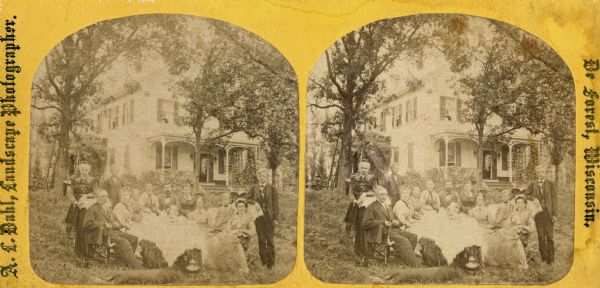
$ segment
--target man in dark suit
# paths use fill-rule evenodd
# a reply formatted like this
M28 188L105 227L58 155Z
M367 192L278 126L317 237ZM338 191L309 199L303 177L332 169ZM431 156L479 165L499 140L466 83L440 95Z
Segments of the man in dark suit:
M388 195L391 201L391 207L394 207L395 203L399 200L400 196L399 197L400 188L404 183L404 179L399 175L398 170L398 163L391 163L390 170L391 174L386 176L383 182L383 187L388 191Z
M376 192L376 196L377 200L368 206L365 212L363 220L363 226L367 243L378 243L389 240L393 243L392 247L396 253L400 255L401 261L410 267L415 267L420 264L415 254L414 250L417 244L417 235L398 229L402 224L388 205L388 198L386 189L378 185Z
M557 219L557 196L554 183L546 179L547 167L542 165L538 165L535 170L537 179L531 182L527 189L527 194L539 200L543 211L537 213L534 217L539 241L539 250L542 261L552 265L554 258L554 246L553 235L554 225Z
M249 199L256 201L261 206L263 214L255 220L256 229L259 247L259 254L263 265L270 270L274 266L275 260L274 233L274 229L278 222L278 217L279 211L277 191L273 186L267 183L269 170L262 168L257 172L258 184L251 187L246 196Z
M123 180L117 175L119 171L117 166L113 165L110 170L110 174L109 178L104 181L102 186L108 193L109 198L113 206L120 202L120 191L124 184Z
M142 268L140 264L135 257L134 252L137 246L137 237L120 231L117 222L113 221L115 219L112 213L110 202L108 194L105 190L98 189L96 193L97 201L87 209L84 219L83 226L86 242L89 244L101 245L106 244L110 245L114 243L117 252L121 258L129 268L136 269Z

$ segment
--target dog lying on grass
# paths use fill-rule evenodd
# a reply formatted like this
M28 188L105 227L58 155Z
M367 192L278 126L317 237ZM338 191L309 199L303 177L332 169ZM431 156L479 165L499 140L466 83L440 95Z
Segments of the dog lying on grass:
M455 257L451 265L447 266L420 268L411 268L399 271L380 281L386 284L398 284L419 282L432 283L440 283L452 281L462 278L465 273L474 274L482 269L482 254L480 246L471 246L466 248L458 254Z
M182 255L178 257L174 263L170 268L143 270L135 270L119 272L113 276L105 280L112 284L120 285L123 284L165 284L179 282L183 277L196 274L202 271L202 252L198 249L191 249L185 251Z

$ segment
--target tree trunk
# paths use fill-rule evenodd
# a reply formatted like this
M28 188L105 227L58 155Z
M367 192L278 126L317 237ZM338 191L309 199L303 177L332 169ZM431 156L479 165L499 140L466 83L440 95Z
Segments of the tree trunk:
M279 156L280 158L280 147L273 147L273 144L269 144L268 147L267 151L268 155L267 156L269 168L271 169L271 181L272 181L271 185L273 185L277 190L278 191L282 191L283 187L282 183L280 183L280 180L277 172L280 165Z
M344 113L343 127L341 139L341 143L340 156L338 164L338 188L341 193L345 193L346 189L346 180L350 175L351 171L352 151L352 129L354 126L354 120L353 115L348 115L352 113Z
M71 124L67 118L63 117L61 120L61 122L58 141L59 141L59 151L58 155L56 155L58 162L56 166L56 171L53 171L54 185L53 187L56 192L56 195L60 195L64 189L63 182L67 180L69 175L69 159L70 159L69 155Z
M483 160L483 150L484 146L483 139L483 129L478 129L478 141L477 162L477 174L476 172L477 178L477 189L481 189L483 182Z
M195 147L194 164L195 162L193 176L192 178L194 191L197 193L199 192L199 173L201 165L201 138L202 130L200 129L196 129L195 136Z
M327 181L326 187L327 189L331 188L332 184L332 177L334 169L336 163L336 159L338 152L338 144L336 141L334 149L330 166L330 169Z

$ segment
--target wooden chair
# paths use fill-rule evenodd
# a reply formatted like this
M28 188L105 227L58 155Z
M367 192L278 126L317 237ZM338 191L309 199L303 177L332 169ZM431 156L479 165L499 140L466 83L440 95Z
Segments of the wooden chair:
M392 247L393 243L390 243L389 237L383 237L383 233L384 229L390 229L390 227L386 227L383 225L378 225L378 226L368 230L369 231L365 231L365 237L370 233L376 233L375 241L368 242L368 239L365 239L365 243L367 243L368 254L372 259L381 260L387 264L389 259L393 254ZM387 234L389 236L389 230Z

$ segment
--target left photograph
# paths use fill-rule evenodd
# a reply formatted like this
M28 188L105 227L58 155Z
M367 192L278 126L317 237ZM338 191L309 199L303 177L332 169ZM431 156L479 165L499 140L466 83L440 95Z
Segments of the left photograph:
M141 284L202 285L276 283L292 271L296 259L298 171L298 90L295 72L278 50L259 37L237 26L211 19L181 15L154 14L127 17L98 22L68 36L54 47L40 63L32 84L29 183L30 259L33 270L42 280L56 284L93 284L108 285Z

